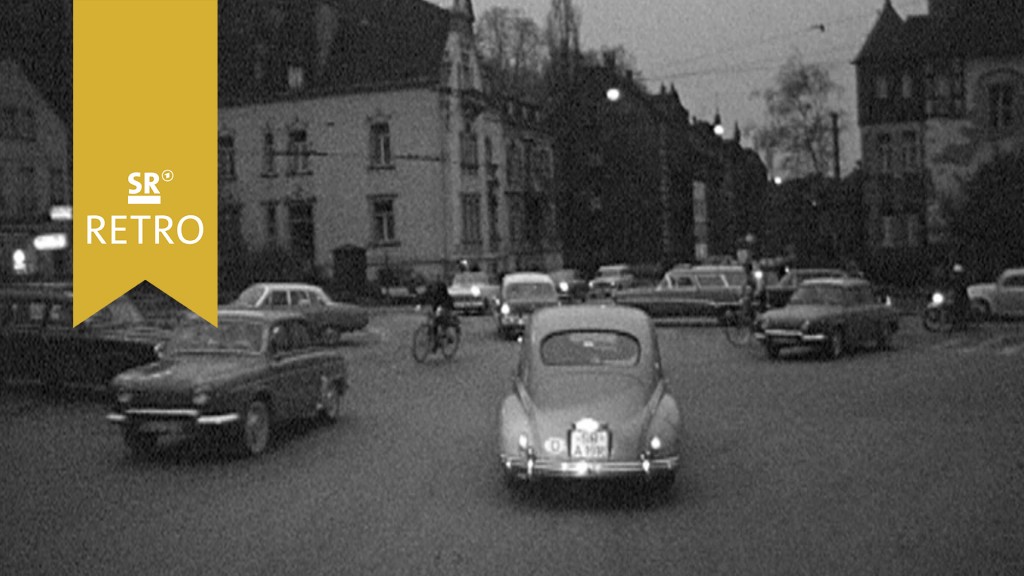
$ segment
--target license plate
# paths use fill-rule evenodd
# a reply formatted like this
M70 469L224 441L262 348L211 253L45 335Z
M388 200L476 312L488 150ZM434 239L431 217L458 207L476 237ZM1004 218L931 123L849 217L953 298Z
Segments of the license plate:
M181 422L175 421L149 421L139 424L139 432L145 433L166 434L180 434L183 430L183 426Z
M578 430L572 430L570 437L570 457L576 459L607 459L609 456L609 432L606 430L600 430L593 432L589 432Z

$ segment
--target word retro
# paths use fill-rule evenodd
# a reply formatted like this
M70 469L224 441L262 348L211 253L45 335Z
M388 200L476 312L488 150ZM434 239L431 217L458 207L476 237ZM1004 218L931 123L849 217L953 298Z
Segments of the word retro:
M132 227L137 244L145 245L151 237L153 244L161 244L161 238L168 244L175 244L170 233L182 244L192 245L200 241L203 235L204 227L201 219L194 215L186 215L175 223L172 217L164 215L111 215L110 220L110 227L106 229L106 220L103 216L87 215L87 244L93 244L94 235L99 244L107 244L120 245L129 243L124 234ZM187 222L193 222L194 225L186 226ZM147 234L147 228L151 228L151 233ZM130 219L134 224L127 224ZM105 239L104 233L109 234ZM152 223L147 225L151 219Z
M160 181L169 182L173 179L174 175L171 170L165 170L161 173L147 172L143 173L139 172L133 172L128 175L128 181L131 186L128 191L128 204L140 204L159 205L161 202L160 192L157 186ZM138 181L140 177L144 178L142 182Z

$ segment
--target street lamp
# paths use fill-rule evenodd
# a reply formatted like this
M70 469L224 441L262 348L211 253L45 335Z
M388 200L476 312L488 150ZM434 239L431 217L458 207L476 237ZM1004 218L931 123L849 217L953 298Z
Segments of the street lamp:
M609 87L606 92L606 99L611 102L618 102L621 97L621 90L616 87Z
M714 118L713 127L713 131L716 136L721 137L724 135L725 131L724 127L722 124L721 118L719 113L717 109Z

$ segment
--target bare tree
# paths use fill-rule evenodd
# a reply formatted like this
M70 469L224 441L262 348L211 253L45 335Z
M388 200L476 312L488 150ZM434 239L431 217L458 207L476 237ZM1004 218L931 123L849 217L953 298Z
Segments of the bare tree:
M478 19L476 37L482 64L493 87L500 92L517 95L530 95L538 89L544 64L544 53L540 27L520 9L511 9L504 7L491 7Z
M775 85L762 91L753 92L753 97L763 99L766 105L767 125L755 127L750 131L756 146L768 156L780 160L782 169L789 178L801 177L811 174L827 175L832 167L833 159L833 132L832 113L843 115L841 111L830 106L830 101L838 98L841 88L830 79L828 71L821 66L805 63L799 54L793 54L781 67L775 78ZM774 171L774 166L769 166L769 171Z

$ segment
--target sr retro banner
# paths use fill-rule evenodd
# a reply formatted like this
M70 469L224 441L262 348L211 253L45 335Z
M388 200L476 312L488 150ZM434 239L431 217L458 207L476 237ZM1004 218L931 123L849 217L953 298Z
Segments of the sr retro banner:
M142 281L148 281L206 320L217 323L217 0L151 0L127 2L122 0L75 0L73 4L74 76L74 321L76 325Z

